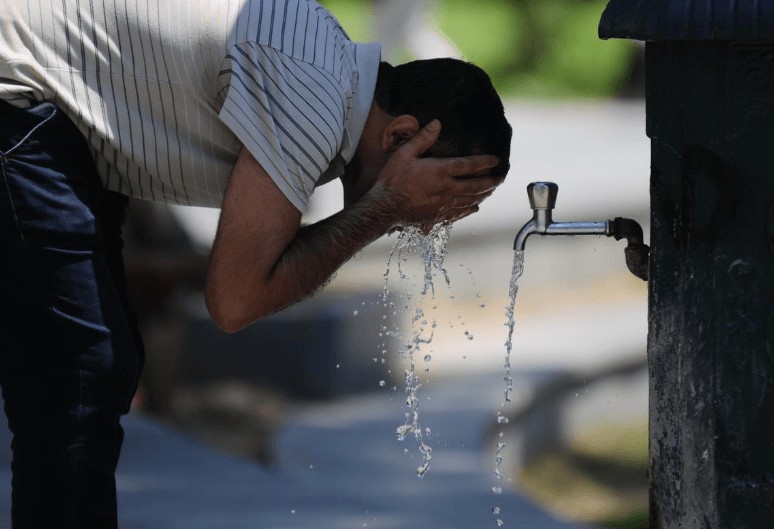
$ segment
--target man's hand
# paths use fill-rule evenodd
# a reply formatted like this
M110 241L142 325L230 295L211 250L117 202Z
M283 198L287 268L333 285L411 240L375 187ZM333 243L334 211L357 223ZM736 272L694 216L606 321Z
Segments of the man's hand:
M505 178L501 175L488 175L489 171L500 163L498 158L490 155L479 155L455 158L420 158L437 141L441 128L440 122L433 120L408 141L397 149L385 165L369 194L389 205L389 213L396 225L420 225L426 227L445 221L456 221L478 210L478 206Z

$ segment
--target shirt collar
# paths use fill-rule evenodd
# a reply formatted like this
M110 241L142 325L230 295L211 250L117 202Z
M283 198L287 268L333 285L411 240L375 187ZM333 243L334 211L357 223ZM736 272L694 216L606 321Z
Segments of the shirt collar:
M345 127L345 140L342 145L341 155L345 164L349 163L353 158L362 134L373 100L381 55L381 47L379 43L354 43L356 65L358 72L358 80L352 98L352 104Z
M316 183L316 187L323 185L341 176L344 172L344 166L352 160L360 140L373 100L381 57L381 47L379 43L353 43L355 60L358 75L352 98L352 103L346 121L343 139L339 153L331 162L329 167L321 176Z

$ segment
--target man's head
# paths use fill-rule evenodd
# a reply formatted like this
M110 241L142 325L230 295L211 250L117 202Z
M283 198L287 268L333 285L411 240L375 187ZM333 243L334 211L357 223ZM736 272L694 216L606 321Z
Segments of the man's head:
M505 175L509 168L511 128L504 116L503 105L487 74L475 65L455 59L429 59L393 66L383 61L380 65L373 105L351 171L359 182L355 194L359 194L372 185L379 171L391 153L433 119L438 119L442 124L442 131L437 143L424 154L429 157L448 157L478 154L492 154L500 157L501 163L491 174Z

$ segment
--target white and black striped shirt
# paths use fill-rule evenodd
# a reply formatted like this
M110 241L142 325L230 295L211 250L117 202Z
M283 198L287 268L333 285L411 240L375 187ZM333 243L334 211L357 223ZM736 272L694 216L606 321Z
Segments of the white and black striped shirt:
M140 198L188 205L219 206L241 145L251 152L294 206L304 212L316 184L337 177L354 153L372 101L380 54L378 44L353 44L333 16L312 0L0 0L0 98L22 107L44 100L53 101L76 122L93 149L97 166L107 188Z

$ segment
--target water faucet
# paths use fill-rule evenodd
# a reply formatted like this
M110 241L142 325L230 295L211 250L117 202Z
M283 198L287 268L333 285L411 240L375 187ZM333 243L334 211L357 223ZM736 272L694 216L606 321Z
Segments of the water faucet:
M527 187L530 205L533 210L533 218L524 225L518 233L514 242L514 250L523 251L528 237L533 234L550 235L582 235L593 234L613 237L617 240L625 238L628 242L625 252L627 266L634 275L644 280L648 280L649 247L643 243L643 234L641 226L635 220L618 217L612 220L597 222L554 222L552 218L552 212L555 206L558 189L558 185L551 182L532 182Z

